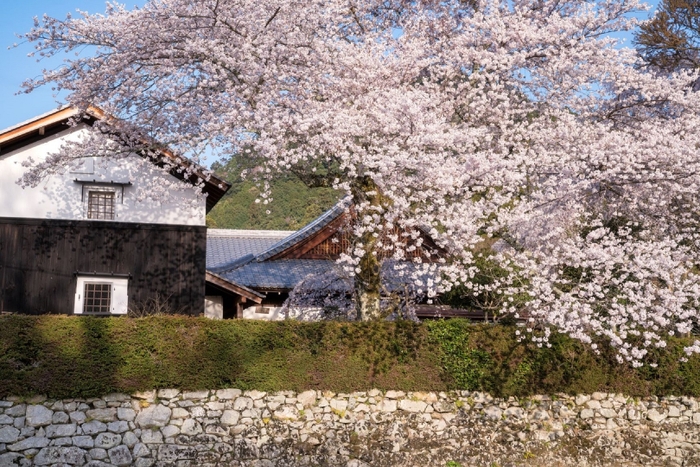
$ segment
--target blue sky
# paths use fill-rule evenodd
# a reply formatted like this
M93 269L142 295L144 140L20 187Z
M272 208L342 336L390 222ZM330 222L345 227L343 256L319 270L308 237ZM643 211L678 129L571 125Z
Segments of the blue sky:
M23 43L16 35L30 30L33 25L33 18L45 14L59 18L65 18L66 13L75 13L78 9L92 13L105 12L105 0L10 0L3 2L3 9L0 15L0 130L56 108L59 104L49 88L41 89L29 94L14 95L20 90L20 85L25 79L40 76L42 68L50 68L61 64L62 59L38 62L26 55L33 50L32 45ZM145 4L144 0L128 0L120 2L130 7ZM13 43L19 43L19 47L7 50Z
M36 59L27 57L32 50L31 44L23 44L15 35L30 30L35 16L41 17L45 13L53 17L64 18L67 12L75 13L77 9L95 13L105 12L105 0L11 0L3 2L3 10L0 16L0 130L58 107L57 100L49 88L40 89L30 94L14 95L19 91L22 80L39 76L42 69L60 65L62 59L55 59L50 62L44 61L37 63ZM124 0L123 2L129 7L145 4L145 0ZM20 43L19 47L7 50L13 43ZM646 18L648 13L641 13L639 17ZM657 0L647 2L656 6Z

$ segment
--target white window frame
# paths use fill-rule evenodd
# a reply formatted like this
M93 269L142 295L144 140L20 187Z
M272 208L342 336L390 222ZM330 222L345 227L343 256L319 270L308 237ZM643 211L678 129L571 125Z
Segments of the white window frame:
M117 206L119 205L120 195L118 190L112 187L107 186L85 185L83 189L85 190L86 194L84 198L84 216L86 220L97 221L103 221L108 222L117 220L118 216ZM91 192L96 192L113 193L113 219L95 219L89 217L90 195Z
M83 315L123 315L127 314L128 308L128 278L105 276L77 276L74 306L74 314ZM86 283L101 284L110 284L111 288L111 300L109 313L84 313L84 292Z

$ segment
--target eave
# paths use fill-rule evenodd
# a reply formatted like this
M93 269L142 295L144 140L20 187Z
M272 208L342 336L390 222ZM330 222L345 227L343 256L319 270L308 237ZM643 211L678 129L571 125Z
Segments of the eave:
M265 297L265 295L243 286L234 283L207 270L205 277L206 281L234 294L239 295L254 302L255 303L260 304Z

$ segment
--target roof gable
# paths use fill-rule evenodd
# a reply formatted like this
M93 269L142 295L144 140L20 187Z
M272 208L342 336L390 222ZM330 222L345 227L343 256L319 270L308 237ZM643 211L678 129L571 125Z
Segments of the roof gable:
M0 155L11 152L49 137L70 128L69 120L81 115L80 110L70 107L55 110L0 131ZM188 159L178 156L171 151L164 149L159 152L159 159L148 158L154 165L162 167L169 163L173 165L170 175L193 185L203 180L204 184L202 192L206 194L206 209L208 213L230 188L230 184L205 170ZM94 124L96 120L110 120L108 116L101 110L95 107L90 107L83 117L83 123L90 125ZM191 176L187 177L183 174L188 172L182 169L190 169Z
M337 259L341 253L346 252L352 243L348 233L342 230L347 225L348 217L353 215L350 197L346 197L311 223L259 255L255 258L258 262L279 260L304 259L316 260L327 259ZM444 250L436 245L427 233L421 230L422 243L420 247L404 253L407 258L415 258L419 257L425 260L434 261L436 252L438 257L444 255ZM400 236L400 230L397 226L392 233ZM384 259L391 256L391 252L386 255L379 255ZM412 240L407 238L404 244L412 244ZM431 251L430 255L426 255L426 250Z

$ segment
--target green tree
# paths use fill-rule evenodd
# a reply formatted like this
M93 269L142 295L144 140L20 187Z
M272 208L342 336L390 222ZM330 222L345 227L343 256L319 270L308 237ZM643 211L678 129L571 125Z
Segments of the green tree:
M700 2L693 0L662 0L654 17L640 27L640 31L635 34L634 40L637 48L647 63L660 70L671 71L686 69L697 69L700 65Z
M274 202L269 204L256 203L262 190L255 178L262 164L258 161L234 156L227 161L214 163L212 167L216 174L233 185L227 194L207 216L207 225L211 228L279 230L298 230L312 221L338 201L340 194L329 187L308 188L295 174L278 173L269 181Z

